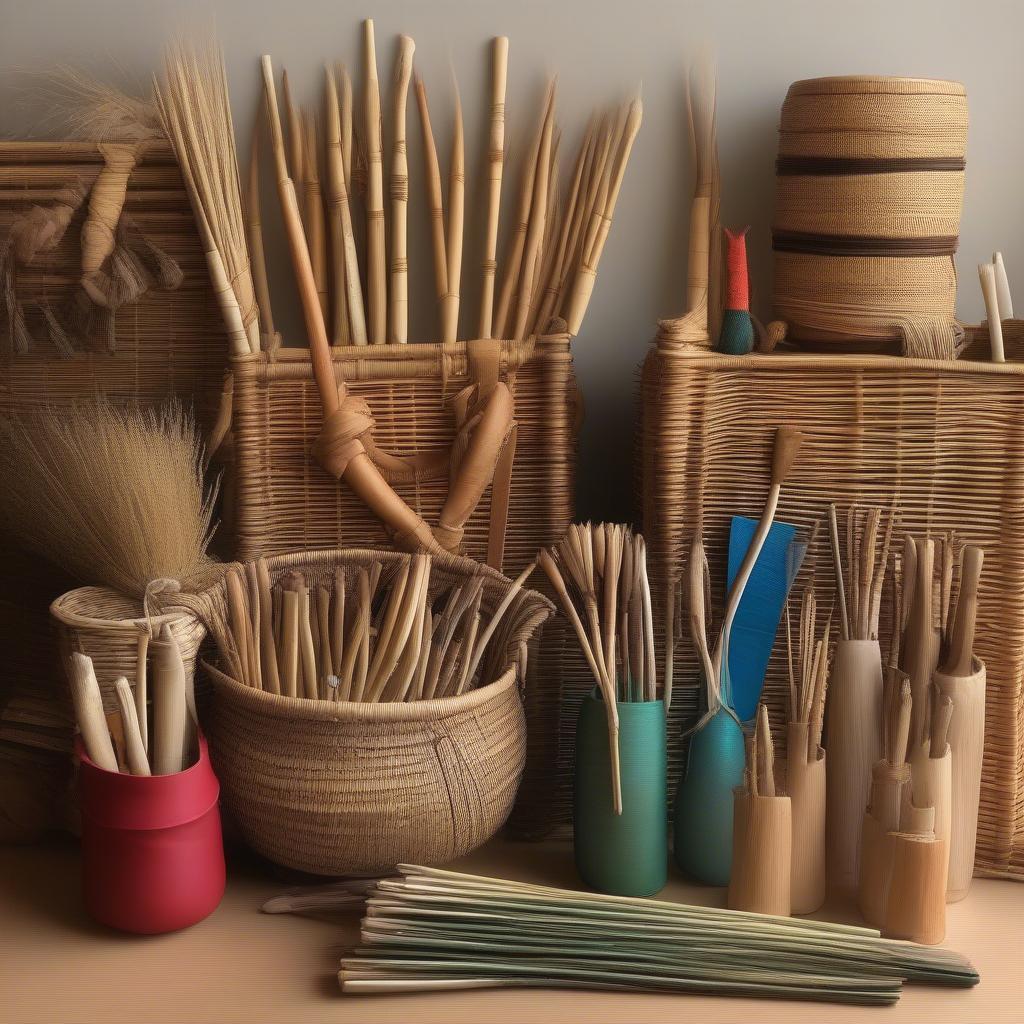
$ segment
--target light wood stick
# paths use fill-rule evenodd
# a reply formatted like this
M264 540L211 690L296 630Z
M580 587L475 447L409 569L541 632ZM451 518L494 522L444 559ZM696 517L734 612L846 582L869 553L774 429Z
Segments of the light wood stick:
M340 107L334 69L329 63L325 67L324 113L325 129L325 149L327 180L327 218L331 263L331 339L333 345L348 345L351 339L347 296L345 238L341 209L343 196L347 197L341 135L342 131Z
M536 568L537 564L534 560L516 578L497 606L489 622L471 650L468 665L468 678L472 679L483 657L487 646L512 603L523 587L526 581Z
M269 692L277 694L281 692L281 687L273 629L274 611L268 567L265 558L259 558L256 564L256 569L259 597L260 635L261 662L264 688Z
M524 247L522 274L517 299L517 307L512 336L515 340L523 338L532 313L534 300L533 285L546 225L554 117L554 96L545 115L534 180L534 190L530 208L529 221Z
M177 641L169 625L165 623L158 638L154 643L153 682L153 709L154 731L151 771L156 775L174 774L185 767L186 752L191 749L188 722L188 711L186 671Z
M860 585L860 592L858 599L860 635L865 639L871 639L870 628L870 608L876 553L877 535L880 518L880 511L877 507L869 510L861 551L862 563Z
M303 695L308 699L318 699L318 684L316 660L316 649L311 622L311 593L307 587L303 587L298 593L298 614L300 657L303 683Z
M266 263L262 224L262 207L260 191L259 146L265 106L261 101L257 106L257 112L253 128L250 152L247 201L248 237L252 269L253 283L259 311L259 319L262 330L264 348L268 349L274 346L275 333Z
M1000 318L1004 320L1014 318L1011 294L1002 253L997 251L992 254L992 263L994 270L997 298L997 302Z
M583 168L579 189L571 215L569 230L565 251L560 259L559 276L555 301L550 312L552 316L562 310L567 293L575 276L575 269L580 260L584 232L590 216L590 184L598 174L596 169L602 153L606 152L607 142L602 121L592 118L588 128L589 144Z
M364 23L364 125L368 175L366 209L367 223L368 333L370 344L384 344L387 337L386 323L387 317L385 229L380 93L377 72L373 20L367 19Z
M299 628L300 611L299 606L299 592L285 588L282 592L282 648L280 652L281 682L281 693L286 696L295 698L298 694L298 685L300 649Z
M932 719L930 724L929 753L930 758L944 758L948 745L948 734L954 710L954 704L951 697L944 695L934 701Z
M850 626L847 609L845 586L839 540L836 507L833 502L829 507L829 530L836 584L836 592L839 603L843 640L851 640Z
M147 666L149 646L151 636L149 624L144 627L140 627L136 652L135 692L136 712L144 751L148 751L149 747L148 734L148 695Z
M493 329L499 337L504 337L512 325L508 322L512 303L513 293L519 281L533 195L538 156L550 105L553 100L555 82L553 78L548 85L533 141L523 166L524 172L519 200L514 233L510 241L502 283L494 316Z
M762 795L773 798L776 794L774 771L774 751L766 705L762 703L758 705L757 732L757 748L758 762L752 771L755 776L760 775L760 788Z
M78 727L86 753L91 761L99 767L112 772L118 772L119 768L104 713L102 698L92 660L81 653L74 652L69 655L67 663L68 678Z
M898 709L898 715L893 732L893 758L891 763L895 767L901 766L906 760L910 728L912 704L911 690L909 681L904 680L901 687Z
M353 94L351 78L347 67L342 67L341 72L341 94L340 101L342 158L345 171L345 186L347 194L351 194L351 178L353 162Z
M463 244L465 188L465 156L463 114L458 84L453 77L455 109L449 177L448 208L448 230L446 244L447 268L447 289L442 305L442 342L452 342L457 340L459 316Z
M395 71L394 97L393 154L390 185L392 206L391 231L391 256L389 334L389 342L403 344L408 342L408 266L407 225L409 190L409 174L406 129L408 92L411 79L415 43L409 36L401 35Z
M992 361L999 363L1005 362L1005 354L1001 320L994 267L988 263L978 264L978 269L982 293L985 303L991 350Z
M411 700L423 700L424 687L429 660L428 656L431 648L431 638L433 630L433 617L429 607L425 607L425 613L423 618L420 643L418 655L418 662L411 693Z
M252 655L254 686L263 689L264 685L262 679L263 674L261 652L261 624L258 574L255 563L250 562L245 564L246 601L249 617L249 641L251 645Z
M982 549L976 546L969 545L964 548L961 563L960 585L951 629L947 655L943 665L943 674L955 677L966 677L973 674L973 649L977 614L978 592L984 557Z
M315 119L308 111L304 117L303 135L305 148L304 171L304 206L307 237L314 280L322 314L325 320L329 315L328 280L327 271L327 242L326 227L318 164L318 136Z
M330 673L340 678L344 649L346 613L346 576L345 569L339 566L335 568L334 581L334 594L330 613L331 617L329 634L332 656Z
M239 682L249 686L257 685L252 675L252 640L249 628L249 621L245 596L237 572L233 569L228 571L225 577L226 592L231 628L239 661L240 674Z
M341 666L338 699L344 700L362 701L362 686L354 687L356 666L363 644L363 637L368 634L371 613L370 584L367 569L360 567L357 578L356 596L357 606L350 631L344 646L344 655Z
M504 158L505 110L509 42L506 36L494 38L492 52L491 96L487 161L488 165L488 182L486 227L482 274L482 295L478 336L485 339L491 337L497 265L497 247L500 217L500 203Z
M420 116L424 153L425 179L429 216L435 281L435 291L438 304L438 315L440 320L447 291L447 263L441 177L436 147L431 124L426 89L422 79L417 76L415 90Z
M121 714L127 762L130 773L135 776L150 776L151 772L137 716L133 693L126 677L119 677L114 684Z
M283 97L288 128L288 160L289 174L294 182L302 182L304 178L304 168L305 148L302 135L302 125L299 113L296 105L293 101L288 74L286 68L282 73L282 81Z
M419 563L414 555L412 560L404 561L395 582L392 586L383 620L377 638L373 657L369 667L365 695L366 700L377 701L395 665L405 638L398 642L396 638L404 631L407 636L412 621L404 616L408 607L407 591L412 589L412 576Z
M656 685L657 678L652 597L648 574L646 542L642 536L637 538L643 614L644 621L645 667L645 694L648 701L657 700Z

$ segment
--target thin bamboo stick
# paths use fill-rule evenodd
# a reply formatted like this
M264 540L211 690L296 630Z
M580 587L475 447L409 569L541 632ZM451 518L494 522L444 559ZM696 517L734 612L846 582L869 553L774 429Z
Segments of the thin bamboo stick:
M260 191L259 146L265 106L261 101L257 106L257 114L254 122L250 154L247 203L249 248L252 267L253 280L262 332L262 343L264 350L275 346L275 333L266 263L262 224L262 207Z
M304 116L303 140L305 149L304 168L304 204L306 229L314 280L322 314L326 322L329 315L329 300L327 266L327 244L326 227L318 164L318 133L313 115L307 112Z
M451 156L449 171L448 216L448 228L446 244L447 268L446 282L447 288L442 305L442 342L454 342L457 338L459 317L464 224L465 172L464 132L462 106L458 83L453 79L455 110Z
M384 199L380 93L377 72L373 20L367 19L364 23L364 123L368 179L366 207L367 224L368 332L370 344L384 344L387 337L387 306Z
M342 222L340 196L347 195L341 139L341 118L336 79L332 65L326 64L325 71L324 107L326 169L327 175L327 226L330 245L331 290L331 339L333 345L345 345L350 343L350 334L346 278L344 231Z
M500 216L500 205L504 158L505 112L509 40L506 36L494 38L492 53L491 101L490 108L488 150L488 186L485 243L482 270L482 290L480 320L478 332L480 338L491 338L492 332L493 308L497 266L497 247Z
M389 331L389 342L403 344L408 341L408 268L407 223L409 192L409 176L406 129L408 92L411 79L415 43L409 36L401 35L395 71L394 97L393 154L390 183L392 204L391 233L391 257Z
M424 152L425 178L430 224L436 294L439 320L442 316L447 287L447 262L441 178L436 146L431 125L426 89L422 79L417 77L415 89L420 116Z

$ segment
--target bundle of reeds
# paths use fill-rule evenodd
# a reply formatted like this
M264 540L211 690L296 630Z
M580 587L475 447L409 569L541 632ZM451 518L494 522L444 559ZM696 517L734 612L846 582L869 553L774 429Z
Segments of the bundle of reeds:
M381 879L369 894L359 945L340 962L339 981L343 992L356 995L494 987L532 987L634 990L803 999L871 1005L896 1003L904 981L961 987L972 987L980 979L971 964L957 953L886 940L872 929L632 898L598 895L409 865L399 865L400 879Z
M240 683L273 693L316 700L364 702L396 702L426 700L460 695L473 688L486 651L499 626L534 566L519 575L489 618L482 606L484 580L478 576L430 598L431 557L423 553L406 557L389 570L377 561L366 567L336 569L332 585L310 587L302 571L290 570L273 586L264 558L226 574L227 631L216 636L228 673Z
M285 188L281 197L292 238L292 256L311 337L319 333L318 321L331 322L334 343L402 344L410 340L408 221L416 190L409 178L407 100L413 73L414 41L403 35L397 52L391 103L382 104L373 21L364 22L362 124L353 121L350 86L346 88L347 103L338 101L336 70L328 67L325 100L326 165L329 170L326 221L334 273L325 274L321 226L325 213L317 184L311 188L318 157L307 128L304 155L284 168L294 191L306 183L306 208L300 213ZM642 114L640 98L593 120L578 147L567 201L558 203L559 133L555 123L555 82L547 88L528 150L524 153L514 225L508 230L504 264L498 267L501 188L508 161L504 132L508 39L494 40L487 159L488 170L480 308L476 336L521 339L555 329L578 333L588 304ZM436 324L420 328L430 337L449 343L460 339L463 249L467 231L465 135L458 87L454 89L454 118L446 202L442 193L442 175L425 86L417 77L415 87L424 153L426 199L431 225L432 280L437 300ZM367 175L365 197L352 187L353 165L360 150L365 153ZM361 261L352 224L354 213L366 226L366 246ZM276 108L271 70L266 90L272 126ZM391 153L384 153L384 136L391 138Z
M0 472L9 483L0 493L0 525L10 538L90 584L103 584L129 596L142 597L151 581L170 577L189 588L210 564L206 551L211 535L215 488L205 487L203 449L191 417L174 403L160 409L120 408L100 402L0 420Z
M571 525L562 541L554 548L542 550L537 560L550 580L560 604L573 629L605 703L608 727L614 808L620 814L622 803L618 743L618 701L652 701L657 699L652 608L644 540L627 527L608 523L595 524Z
M788 604L786 608L786 644L790 707L790 723L804 725L806 733L806 758L816 761L820 753L829 667L833 614L829 613L823 633L816 640L817 626L817 602L813 584L803 590L800 602L800 620L795 646Z

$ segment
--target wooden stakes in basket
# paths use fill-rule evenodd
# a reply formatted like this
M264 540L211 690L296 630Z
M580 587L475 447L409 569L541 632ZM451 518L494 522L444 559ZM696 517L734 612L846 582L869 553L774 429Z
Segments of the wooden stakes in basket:
M364 128L367 162L367 259L368 331L370 344L384 344L387 336L387 301L385 239L386 235L384 205L383 164L383 151L381 123L381 106L377 70L373 20L367 19L364 23L363 57L364 61Z
M393 127L393 154L390 185L392 209L391 228L389 334L389 342L403 344L408 341L408 266L407 225L409 194L409 176L406 131L406 118L408 95L411 79L415 43L409 36L401 35L395 69Z
M384 571L381 561L348 573L341 567L316 582L297 570L288 571L272 586L266 562L261 559L253 566L251 597L246 596L234 568L227 572L224 585L226 615L218 642L229 674L243 684L292 697L341 701L392 702L457 696L470 690L487 668L487 657L535 565L531 564L506 590L492 611L487 604L483 577L477 576L451 588L440 598L431 597L432 557L418 553L401 560L395 568ZM262 666L278 673L277 689Z
M497 249L501 191L504 164L505 106L509 40L502 36L493 40L491 88L487 160L488 164L488 186L485 243L482 271L483 279L480 318L478 332L480 338L490 338L492 334L494 296L497 266Z

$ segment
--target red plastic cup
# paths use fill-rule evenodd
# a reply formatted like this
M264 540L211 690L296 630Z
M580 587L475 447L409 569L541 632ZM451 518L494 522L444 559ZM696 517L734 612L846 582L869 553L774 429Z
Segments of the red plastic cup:
M200 736L198 762L186 770L172 775L141 777L107 771L91 762L78 739L75 748L81 763L79 781L82 824L83 877L85 901L89 913L100 923L132 933L157 934L183 929L207 917L219 904L225 890L225 866L218 800L220 787L211 765L206 740Z

